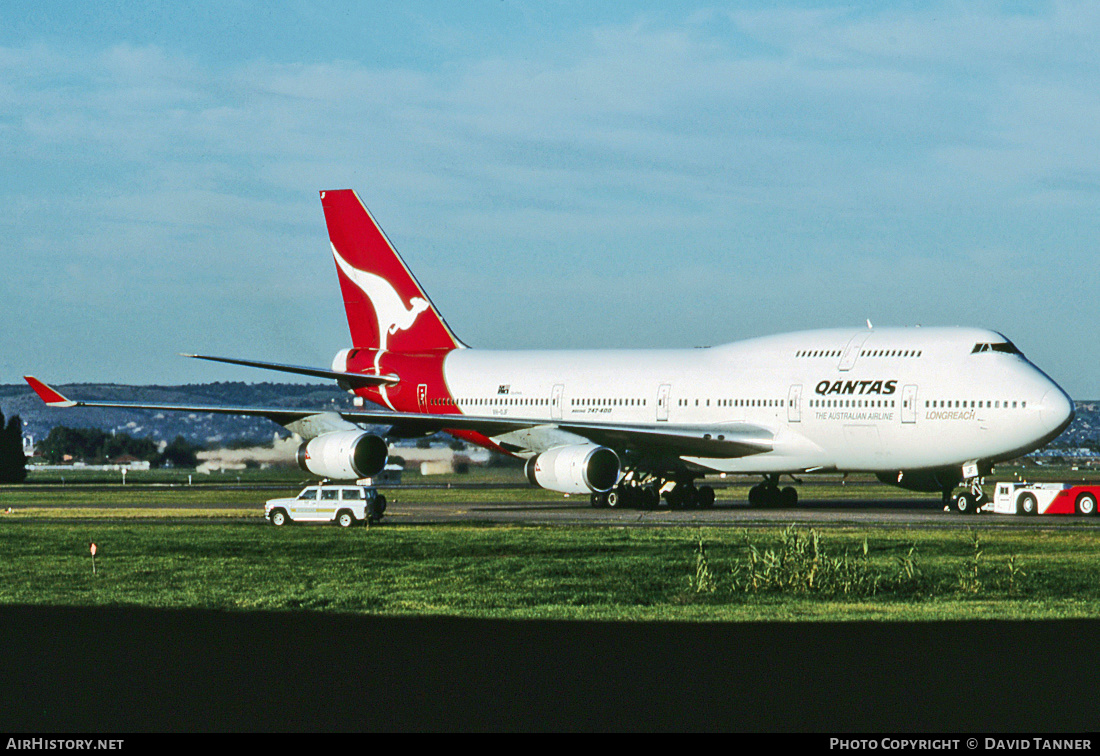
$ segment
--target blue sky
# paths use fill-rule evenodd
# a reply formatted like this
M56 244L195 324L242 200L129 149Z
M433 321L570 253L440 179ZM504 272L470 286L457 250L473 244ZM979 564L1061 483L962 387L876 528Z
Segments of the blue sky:
M0 332L0 383L16 382L27 371L56 382L163 383L270 379L267 373L185 360L176 354L192 351L325 366L348 338L318 196L319 189L354 187L366 202L458 335L472 346L494 348L669 347L719 343L792 329L864 325L975 325L1001 330L1076 398L1100 398L1097 359L1100 283L1095 256L1100 226L1100 7L1093 3L695 3L338 3L38 2L0 5L0 289L9 321Z

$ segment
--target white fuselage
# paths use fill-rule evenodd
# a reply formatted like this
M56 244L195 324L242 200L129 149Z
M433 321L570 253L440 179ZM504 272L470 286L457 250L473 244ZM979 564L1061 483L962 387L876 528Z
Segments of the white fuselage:
M762 473L823 470L883 471L948 467L978 460L995 462L1034 450L1058 434L1073 417L1073 404L1065 392L995 332L968 328L878 328L817 330L757 338L714 347L680 350L508 351L461 349L449 353L443 367L448 391L463 414L552 421L595 421L615 424L720 429L746 423L766 428L775 434L773 451L734 458L684 458L689 462L714 471ZM501 436L523 457L573 440L559 428L540 435L538 430Z

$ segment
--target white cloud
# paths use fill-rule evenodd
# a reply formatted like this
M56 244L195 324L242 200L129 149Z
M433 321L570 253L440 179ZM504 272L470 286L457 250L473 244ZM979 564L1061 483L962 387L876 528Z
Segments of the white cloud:
M951 313L956 294L934 287L890 295L895 267L911 278L924 266L967 269L974 249L1011 250L1027 257L1051 249L1031 241L1076 216L1096 216L1100 158L1092 133L1100 111L1095 45L1100 13L1087 4L1061 3L1029 16L971 4L877 10L766 10L695 13L678 23L646 19L579 30L530 50L482 51L433 68L353 59L274 62L257 58L218 63L185 54L171 43L80 48L45 44L0 50L0 152L7 270L31 276L36 263L80 271L55 288L37 283L32 291L43 312L72 319L82 290L97 305L127 293L126 316L102 325L120 327L157 303L164 342L191 349L216 318L182 309L171 327L174 301L189 297L219 311L240 335L220 335L230 352L310 342L318 353L341 346L345 331L337 301L321 307L324 337L316 337L302 301L332 295L317 189L357 187L460 333L475 321L480 345L553 346L580 321L586 338L608 344L660 306L666 324L646 331L671 345L688 329L724 313L705 341L865 315L862 309ZM580 267L588 278L539 304L540 333L523 330L524 317L497 331L482 315L533 299L548 280L570 280ZM1094 227L1071 232L1056 262L1073 265L1092 252ZM616 296L592 296L610 280ZM63 352L64 333L48 345ZM814 293L792 295L792 282Z

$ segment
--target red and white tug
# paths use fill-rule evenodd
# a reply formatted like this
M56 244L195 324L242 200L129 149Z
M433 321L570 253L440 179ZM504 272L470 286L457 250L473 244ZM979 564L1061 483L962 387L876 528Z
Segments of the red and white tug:
M1095 515L1097 511L1097 502L1100 497L1100 485L1078 485L1066 483L1022 483L1002 482L996 484L996 490L993 499L982 507L982 510L1004 514L1066 514Z

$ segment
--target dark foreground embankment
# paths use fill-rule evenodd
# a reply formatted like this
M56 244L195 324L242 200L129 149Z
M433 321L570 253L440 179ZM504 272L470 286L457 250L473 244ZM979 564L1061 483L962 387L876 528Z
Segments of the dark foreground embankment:
M1100 723L1100 621L1025 622L726 624L537 622L363 617L300 613L239 613L121 609L0 607L0 685L3 691L0 731L74 732L440 730L543 730L922 731L1084 731Z

